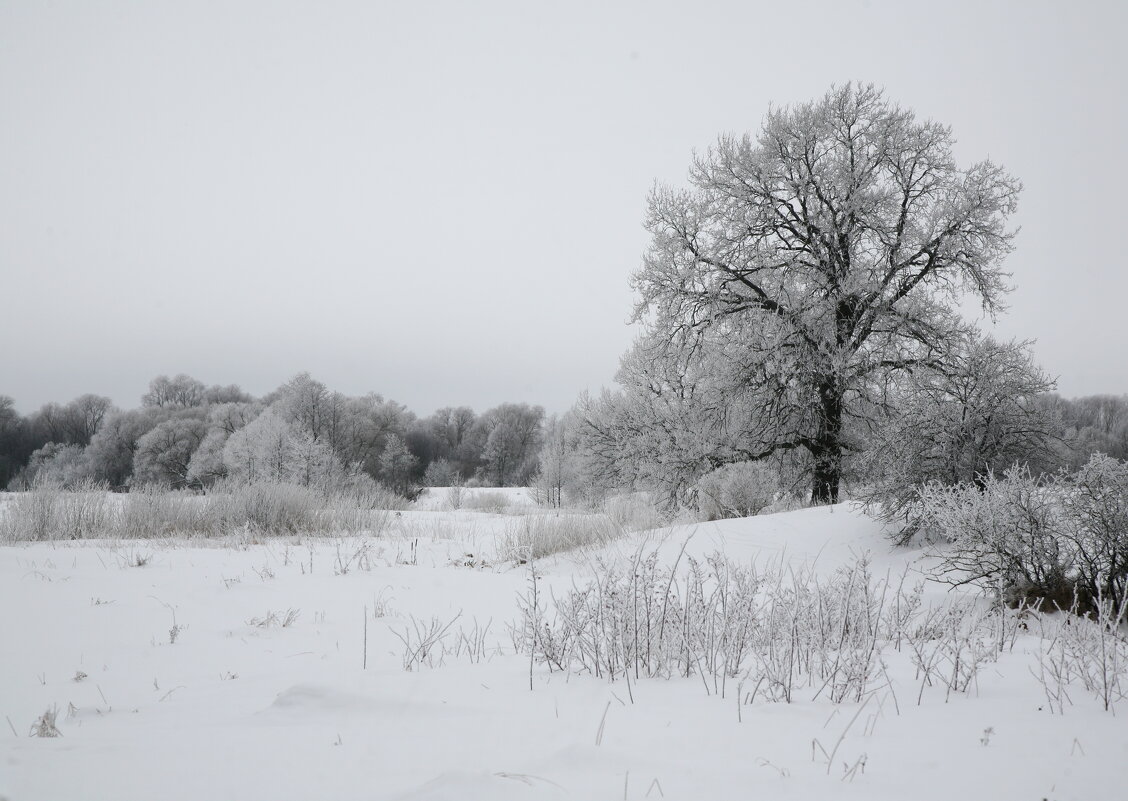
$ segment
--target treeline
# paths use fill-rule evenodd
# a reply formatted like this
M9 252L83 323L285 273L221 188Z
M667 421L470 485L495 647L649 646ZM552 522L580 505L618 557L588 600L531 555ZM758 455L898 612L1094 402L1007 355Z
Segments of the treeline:
M204 491L221 481L267 481L330 486L371 480L409 497L420 487L472 482L493 486L525 485L536 475L545 426L544 408L521 403L503 404L479 414L468 407L447 407L421 419L403 405L374 393L356 397L333 391L304 372L259 399L235 386L209 386L188 375L156 377L136 409L121 410L105 397L87 393L65 404L49 403L29 415L18 414L12 398L0 395L0 487L21 491L41 482L65 488L94 483L119 490L151 485Z

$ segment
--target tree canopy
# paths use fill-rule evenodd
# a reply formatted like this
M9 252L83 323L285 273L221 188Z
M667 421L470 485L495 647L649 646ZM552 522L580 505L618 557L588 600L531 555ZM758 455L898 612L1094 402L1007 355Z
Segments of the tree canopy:
M743 458L761 458L783 451L802 449L811 457L811 497L818 503L838 500L849 421L879 401L887 382L900 371L933 362L963 328L955 309L963 297L974 296L990 314L1000 308L1009 283L1000 263L1011 250L1014 231L1008 228L1021 187L1003 168L986 160L961 168L954 162L951 129L892 103L875 87L850 84L833 88L818 101L770 111L758 135L725 136L692 162L688 188L657 187L651 192L646 225L653 239L633 282L639 297L635 313L648 331L638 348L646 380L632 380L635 393L653 397L682 391L668 373L691 371L706 361L724 372L708 376L730 407L735 396L750 416L738 428Z

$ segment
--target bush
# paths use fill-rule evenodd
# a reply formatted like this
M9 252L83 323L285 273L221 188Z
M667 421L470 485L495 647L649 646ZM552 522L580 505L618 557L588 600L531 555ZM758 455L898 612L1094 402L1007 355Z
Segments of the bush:
M424 473L423 482L426 487L449 487L461 483L461 476L456 465L447 459L438 459L428 465Z
M1086 612L1106 601L1118 607L1128 601L1128 464L1097 454L1077 474L1035 478L1025 469L1014 469L1000 478L990 474L980 487L966 484L948 487L932 484L922 490L920 498L925 524L952 543L940 569L955 583L974 583L997 590L1010 604L1035 603Z
M608 497L602 504L602 511L615 526L625 531L644 531L663 527L669 523L669 516L663 513L653 493L645 492L636 492L628 494Z
M777 473L765 462L744 462L725 465L702 477L697 483L697 500L699 513L705 520L753 516L772 504L780 491L780 482Z
M59 497L63 491L59 488L40 482L38 486L28 491L14 494L6 509L3 517L0 521L0 533L4 541L38 541L56 538L52 534L59 530L57 506Z
M551 515L539 514L523 516L514 520L499 541L498 554L500 559L524 562L541 558L554 554L607 544L624 532L605 515L569 514Z
M976 584L993 589L1014 602L1036 602L1072 606L1073 589L1067 577L1070 555L1058 533L1061 529L1060 507L1053 482L1033 478L1026 469L1013 469L1000 478L989 474L980 487L968 484L945 486L934 483L927 486L920 493L928 528L952 543L938 570L954 584Z
M1128 463L1097 453L1074 475L1066 481L1063 500L1064 514L1064 535L1072 547L1072 555L1077 565L1079 580L1085 592L1094 599L1105 599L1120 607L1128 596Z
M467 509L498 514L504 512L509 506L509 499L504 493L483 491L469 493L462 500L463 507Z

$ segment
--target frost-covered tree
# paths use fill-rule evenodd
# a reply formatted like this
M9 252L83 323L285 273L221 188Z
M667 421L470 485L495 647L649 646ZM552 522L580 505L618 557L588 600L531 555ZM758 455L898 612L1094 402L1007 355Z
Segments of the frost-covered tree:
M742 372L736 342L723 336L719 325L703 333L696 348L685 350L668 348L666 339L652 334L641 338L622 359L617 377L620 391L605 391L597 397L582 396L576 407L577 444L582 472L594 486L609 489L661 489L672 506L693 505L696 481L725 463L761 460L764 439L777 432L781 422L759 412L754 395L738 380Z
M569 416L560 417L554 414L545 421L543 433L541 437L540 453L537 457L537 474L534 480L534 487L539 497L538 501L557 509L564 504L564 492L571 490L575 472L575 435L574 426Z
M415 417L404 406L374 393L358 397L349 397L329 389L306 373L300 373L264 399L277 415L306 434L314 441L329 446L342 464L350 466L358 464L373 478L380 476L379 459L391 435L404 436Z
M338 424L333 435L334 448L345 465L360 464L367 473L374 478L379 478L382 470L379 460L392 436L405 438L415 418L405 406L395 401L385 399L379 394L371 393L363 396L345 399Z
M742 351L740 369L730 376L732 385L755 397L751 413L768 418L757 444L760 456L802 448L812 459L811 497L818 503L838 500L849 419L862 411L890 374L928 361L953 335L953 308L967 292L993 314L1007 288L1000 262L1011 249L1013 234L1006 222L1016 207L1020 184L1000 167L986 160L961 169L953 158L951 130L889 102L878 88L850 84L832 89L819 101L770 111L758 135L724 136L692 164L689 189L658 187L650 195L647 227L653 239L633 283L640 296L635 313L678 363L690 363L697 348L724 345L709 333L719 331Z
M411 494L412 477L417 464L417 459L410 453L403 438L396 434L390 434L388 438L384 449L379 459L381 479L396 492L406 497Z
M148 392L141 397L143 406L179 408L186 408L204 405L207 389L202 382L185 374L179 374L171 378L166 375L157 376L150 383Z
M254 400L252 396L244 391L237 384L231 384L226 386L216 385L207 388L204 393L203 404L209 406L217 404L236 403L250 403Z
M251 402L228 402L209 407L207 419L208 431L190 460L188 480L193 486L206 487L227 476L227 469L223 459L224 448L231 435L248 424L260 414L263 408L260 404Z
M7 487L24 465L32 452L42 443L36 443L28 420L19 414L11 397L0 394L0 488Z
M223 460L226 471L233 480L249 483L267 482L288 483L329 488L335 486L346 473L330 447L323 442L315 441L309 433L283 418L270 408L260 414L252 421L230 435L223 449Z
M483 466L482 471L485 479L496 486L520 486L526 484L536 472L536 462L541 443L541 430L545 413L543 407L506 403L484 412L474 425L480 434L485 434L485 443L482 453Z
M68 430L67 441L84 446L88 444L97 432L108 415L116 410L110 398L87 393L71 401L65 408Z
M1042 399L1047 410L1060 417L1065 429L1065 437L1072 451L1071 462L1075 467L1081 467L1093 453L1102 453L1118 459L1128 459L1128 396L1097 395L1066 400L1055 395Z
M139 439L159 424L169 419L178 412L170 408L152 407L110 414L93 437L85 452L91 476L94 480L107 483L110 487L121 488L127 484L132 474Z
M206 422L198 416L177 416L159 424L138 439L135 450L132 482L139 485L158 484L179 488L188 486L190 478L190 465L193 455L205 437L208 427Z
M289 480L291 474L292 444L295 433L294 427L271 409L267 409L253 421L230 436L223 449L223 460L226 471L235 479L248 483L263 481L279 482Z
M450 487L461 486L462 479L455 464L444 458L439 458L429 463L423 474L423 484L427 487Z
M921 366L898 377L886 396L886 408L874 414L869 430L868 450L860 462L874 488L868 498L889 522L902 518L907 524L904 534L909 535L915 530L918 490L929 481L947 485L966 483L982 487L990 473L1000 474L1019 463L1038 472L1056 469L1059 421L1038 398L1055 384L1032 360L1027 343L1003 342L969 331L932 366Z
M109 398L92 394L85 394L64 405L56 403L45 404L33 416L33 425L39 430L46 441L62 444L87 445L108 415L114 411L113 403Z
M27 489L36 486L51 486L69 489L74 489L89 479L89 470L82 446L50 442L32 453L27 464L13 482L12 489Z
M329 427L332 395L324 384L312 378L309 373L304 372L295 376L277 391L277 398L272 405L276 413L306 433L316 442L326 434Z
M428 417L417 421L412 425L405 438L411 451L420 459L426 469L432 462L443 461L449 463L457 472L456 480L470 478L481 464L481 453L488 432L481 431L479 436L472 435L477 417L470 407L443 407Z

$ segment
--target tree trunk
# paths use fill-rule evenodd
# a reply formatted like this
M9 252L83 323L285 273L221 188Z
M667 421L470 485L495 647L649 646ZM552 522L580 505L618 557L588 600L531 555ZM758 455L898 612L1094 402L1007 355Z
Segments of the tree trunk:
M814 461L812 480L811 503L817 505L838 503L842 465L842 421L843 399L837 381L830 377L819 384L820 414L819 426L814 445L810 448Z

